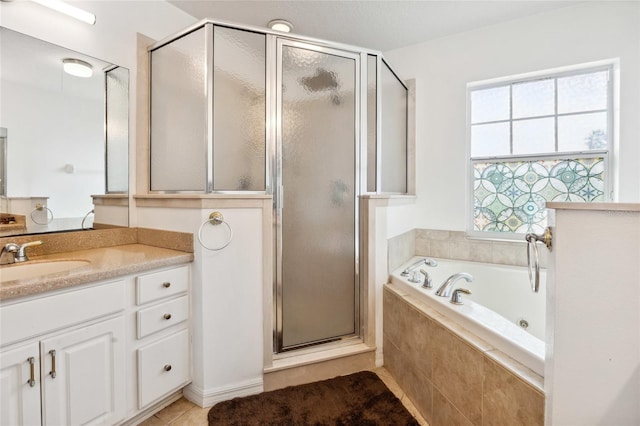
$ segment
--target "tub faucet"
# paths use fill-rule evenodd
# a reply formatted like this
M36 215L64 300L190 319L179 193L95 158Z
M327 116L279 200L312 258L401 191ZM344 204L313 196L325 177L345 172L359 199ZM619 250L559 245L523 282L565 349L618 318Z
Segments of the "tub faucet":
M450 297L452 289L454 283L460 279L464 279L468 282L473 282L473 276L465 272L460 272L462 273L457 273L452 275L436 290L435 295L442 297Z
M423 288L425 288L429 289L433 287L432 280L428 272L424 269L420 269L420 274L421 272L424 276L424 279L422 285Z
M461 293L469 294L468 295L472 293L467 289L462 288L458 288L453 291L453 292L451 296L450 303L458 305L462 305L464 304L462 300Z
M413 270L417 268L423 264L428 265L426 266L436 267L438 263L435 259L427 258L425 258L420 260L409 266L402 271L401 276L407 277Z

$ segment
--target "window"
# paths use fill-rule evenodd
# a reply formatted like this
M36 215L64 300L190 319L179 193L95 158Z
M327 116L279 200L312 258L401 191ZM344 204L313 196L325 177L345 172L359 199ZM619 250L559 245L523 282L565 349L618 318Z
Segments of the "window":
M473 210L469 226L471 235L506 237L531 232L542 233L546 225L546 202L600 202L608 199L610 181L607 177L612 142L611 79L611 66L548 75L534 79L516 80L491 85L473 84L468 87L469 107L468 132L469 136Z

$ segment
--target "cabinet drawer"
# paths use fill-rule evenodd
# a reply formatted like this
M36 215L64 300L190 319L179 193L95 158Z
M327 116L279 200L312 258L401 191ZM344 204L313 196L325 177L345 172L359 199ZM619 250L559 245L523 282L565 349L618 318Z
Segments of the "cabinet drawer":
M184 321L188 318L189 304L187 296L183 296L173 300L155 305L137 312L137 338L139 339L166 328Z
M139 408L141 409L161 397L190 382L189 346L189 334L187 329L141 348L137 350L138 373L138 392Z
M151 273L144 275L138 276L136 280L137 292L137 304L140 305L155 300L174 295L187 291L189 276L188 265L183 267L162 271Z
M126 286L124 281L116 281L99 285L42 297L36 299L3 306L0 310L0 334L2 338L2 344L6 345L19 340L50 332L114 313L124 309L125 305L125 290Z

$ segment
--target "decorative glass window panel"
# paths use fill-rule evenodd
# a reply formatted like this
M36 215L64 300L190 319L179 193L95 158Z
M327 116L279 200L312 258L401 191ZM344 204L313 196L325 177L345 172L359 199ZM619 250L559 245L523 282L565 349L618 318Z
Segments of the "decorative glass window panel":
M604 174L605 157L594 158L562 159L504 162L478 162L473 165L474 180L473 193L474 200L473 223L473 231L479 231L505 233L542 233L547 225L545 204L550 201L565 202L587 202L604 201Z
M611 66L562 73L550 74L536 79L508 81L501 85L473 86L469 88L469 110L470 163L473 175L473 213L469 228L472 232L515 233L542 232L546 224L545 202L583 202L606 201L610 189L605 178L610 156L610 128L612 121L611 101L612 85L610 80Z

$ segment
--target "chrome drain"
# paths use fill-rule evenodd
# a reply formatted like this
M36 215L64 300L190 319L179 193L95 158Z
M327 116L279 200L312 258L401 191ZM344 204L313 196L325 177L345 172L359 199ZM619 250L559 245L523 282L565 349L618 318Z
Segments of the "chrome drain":
M521 328L526 329L528 328L529 324L525 319L520 319L518 322L518 324Z

